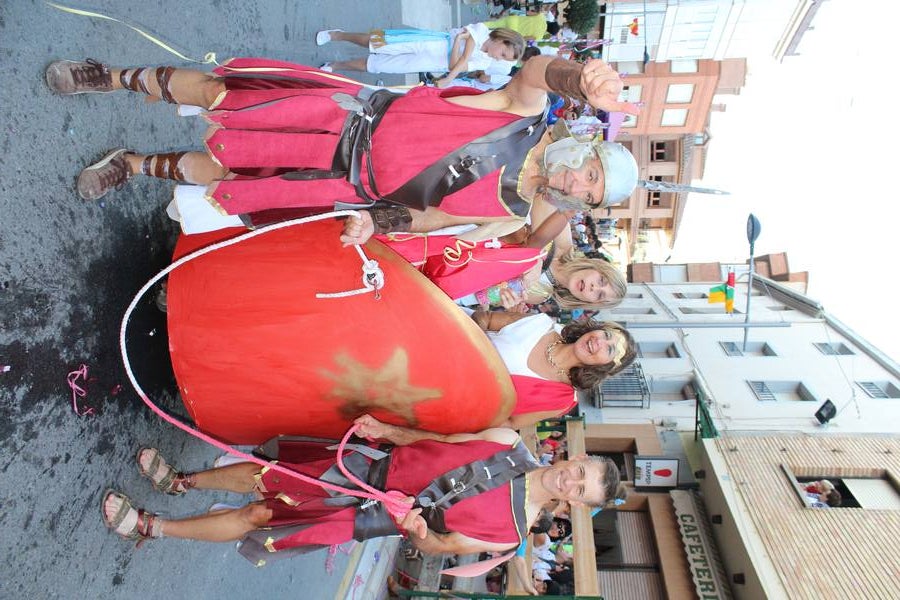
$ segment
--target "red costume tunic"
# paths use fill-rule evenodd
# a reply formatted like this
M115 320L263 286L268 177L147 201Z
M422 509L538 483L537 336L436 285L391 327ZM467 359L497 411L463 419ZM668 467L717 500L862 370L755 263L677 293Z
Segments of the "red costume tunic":
M564 415L577 405L577 398L575 390L571 385L565 383L521 375L511 375L516 392L516 403L511 415L539 412L553 411L559 415Z
M416 267L452 299L457 299L519 276L541 262L545 256L542 250L500 243L498 247L493 247L494 241L468 242L452 236L426 236L415 234L399 233L375 236L381 241Z
M344 179L290 180L279 177L282 173L304 169L330 169L339 135L348 113L331 98L338 91L354 96L363 86L351 80L297 64L261 59L234 59L213 72L224 77L227 91L206 116L214 126L205 142L213 158L238 176L209 186L209 196L228 214L251 213L269 209L290 208L330 209L336 201L360 203L353 186ZM449 102L444 98L474 92L468 88L445 90L418 86L393 102L373 134L371 154L378 191L385 196L455 149L520 118L512 113L466 107ZM487 217L526 216L531 204L517 197L512 206L500 199L499 186L502 168L444 198L439 208L450 215ZM369 185L364 165L361 180Z
M269 552L262 559L274 558L276 553L287 550L286 555L311 551L327 545L343 543L352 540L356 508L335 507L324 502L331 496L320 487L289 478L269 469L259 476L267 507L274 512L268 527L249 533L242 544L241 553L253 560L259 559L262 546ZM393 448L385 488L415 496L442 474L477 460L483 460L509 447L494 442L472 441L451 444L433 441L422 441ZM526 524L517 523L513 506L512 483L506 484L457 502L443 513L447 531L458 532L474 539L513 546L521 542L520 531L524 531ZM333 458L321 458L321 454L309 462L296 463L279 460L279 465L317 478L335 463Z

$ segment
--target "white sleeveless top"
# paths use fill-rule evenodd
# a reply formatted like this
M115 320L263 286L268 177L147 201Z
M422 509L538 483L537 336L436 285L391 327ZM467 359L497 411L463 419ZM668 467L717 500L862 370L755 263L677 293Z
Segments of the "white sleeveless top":
M497 350L511 375L527 376L542 379L547 379L531 370L527 364L528 356L542 336L553 330L560 331L562 327L546 314L537 314L519 320L504 327L499 332L488 332L489 338Z

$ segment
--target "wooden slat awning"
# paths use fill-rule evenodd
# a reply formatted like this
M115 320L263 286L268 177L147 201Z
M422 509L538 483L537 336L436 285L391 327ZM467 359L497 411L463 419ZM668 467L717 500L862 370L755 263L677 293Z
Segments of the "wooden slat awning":
M692 577L699 597L705 599L715 599L730 600L732 595L727 576L711 531L703 503L693 491L673 490L669 492L673 502L676 515Z

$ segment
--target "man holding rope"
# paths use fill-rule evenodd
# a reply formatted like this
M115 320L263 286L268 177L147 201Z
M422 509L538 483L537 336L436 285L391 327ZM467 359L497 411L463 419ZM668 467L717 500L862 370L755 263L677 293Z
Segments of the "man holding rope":
M561 210L611 206L628 199L637 181L637 164L625 147L609 142L579 142L569 137L552 141L543 117L547 90L578 98L606 111L638 112L634 105L617 100L623 86L618 74L601 59L582 64L546 57L534 57L504 89L480 94L461 88L445 90L421 87L402 94L372 89L338 75L290 63L260 59L235 59L209 73L172 67L116 69L96 62L56 61L49 66L45 75L50 88L61 95L130 90L172 103L200 106L211 125L205 139L206 151L145 154L118 148L82 171L76 186L83 199L98 199L139 173L179 181L170 213L188 234L243 224L251 227L340 208L369 209L348 221L342 238L345 243L364 243L372 234L393 231L426 232L457 224L504 222L503 233L517 229L530 214L534 224Z
M547 467L537 467L514 430L491 429L475 434L444 435L388 425L366 414L356 420L355 431L360 437L388 442L390 446L350 445L342 463L353 476L340 473L332 449L305 439L276 438L257 450L277 462L278 469L244 461L187 475L167 464L156 449L142 449L137 456L140 470L159 491L180 495L191 489L213 489L256 494L263 499L239 508L214 509L204 515L181 519L166 519L132 506L127 497L111 490L104 495L101 508L105 524L123 538L137 540L166 537L218 542L242 540L239 552L259 567L270 559L303 553L354 539L360 540L403 533L424 553L466 553L508 550L517 547L543 505L553 499L596 506L612 501L621 491L618 468L608 459L593 460L584 456ZM358 489L358 478L379 490L391 490L379 501L366 500L343 493L330 493L314 482L301 481L289 472L301 474L345 488Z

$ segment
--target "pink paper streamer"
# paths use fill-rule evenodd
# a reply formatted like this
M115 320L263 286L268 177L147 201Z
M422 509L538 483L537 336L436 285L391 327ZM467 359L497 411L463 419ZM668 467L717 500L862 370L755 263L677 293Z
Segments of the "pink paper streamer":
M94 415L94 409L90 407L83 410L79 410L78 401L79 397L85 397L87 394L86 390L76 383L81 377L86 383L88 367L82 363L78 369L69 373L67 377L67 382L72 392L72 404L74 412L79 416Z

